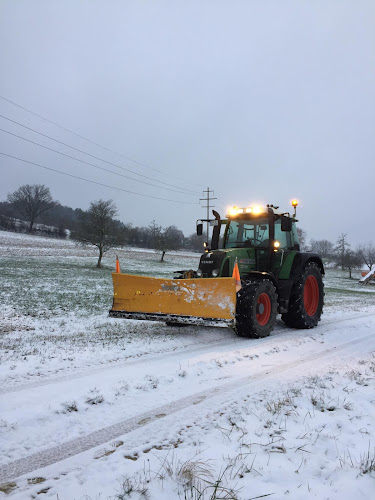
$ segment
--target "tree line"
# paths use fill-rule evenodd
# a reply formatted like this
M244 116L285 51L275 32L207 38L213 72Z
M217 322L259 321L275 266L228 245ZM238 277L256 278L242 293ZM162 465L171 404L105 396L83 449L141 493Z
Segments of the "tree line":
M325 239L321 240L310 240L310 247L311 251L318 253L325 259L336 263L343 270L348 270L350 279L351 278L353 269L358 269L365 265L370 271L375 264L375 246L371 243L369 243L358 245L356 249L352 249L346 233L342 233L338 238L335 244Z
M194 233L187 237L174 225L165 228L153 221L146 227L139 227L124 223L117 219L117 207L112 200L98 200L91 203L88 210L74 209L62 205L53 199L48 187L41 185L23 185L15 191L7 195L7 201L0 203L0 229L23 232L35 233L50 236L65 238L70 234L70 238L84 245L93 245L99 249L98 267L101 267L102 257L110 248L127 245L137 247L154 249L160 252L162 262L167 251L181 249L202 252L204 238L198 236Z

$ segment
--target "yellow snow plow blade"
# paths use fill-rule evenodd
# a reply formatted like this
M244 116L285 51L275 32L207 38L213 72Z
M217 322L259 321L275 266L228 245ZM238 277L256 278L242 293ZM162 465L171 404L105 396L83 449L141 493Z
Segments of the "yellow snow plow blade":
M160 321L174 323L199 324L211 325L224 324L232 327L235 321L236 301L236 293L235 280L231 278L221 278L163 279L117 273L112 273L114 292L113 306L109 313L111 317Z

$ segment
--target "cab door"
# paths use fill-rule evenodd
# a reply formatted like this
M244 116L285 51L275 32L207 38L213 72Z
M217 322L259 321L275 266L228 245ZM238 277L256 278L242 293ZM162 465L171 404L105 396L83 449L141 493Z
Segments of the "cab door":
M274 252L272 270L277 275L286 259L288 255L293 249L293 243L291 234L292 230L292 221L288 218L282 217L275 221L274 228L274 240L279 242L280 245L277 251Z

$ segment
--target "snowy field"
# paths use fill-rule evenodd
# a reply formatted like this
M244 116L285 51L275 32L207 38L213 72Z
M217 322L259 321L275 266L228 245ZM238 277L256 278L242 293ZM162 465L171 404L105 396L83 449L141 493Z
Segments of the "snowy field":
M375 499L375 285L359 286L359 272L352 281L342 271L329 269L325 279L325 309L319 328L306 331L288 329L279 318L270 338L255 340L238 338L230 328L168 327L162 323L109 319L112 296L111 273L114 269L116 252L107 253L102 270L95 269L96 253L64 241L0 232L0 273L1 279L0 352L0 498L20 499L47 498L58 500L193 499L341 499ZM159 263L160 256L152 251L118 250L122 272L171 278L176 269L197 268L199 255L184 253L166 254L166 263Z

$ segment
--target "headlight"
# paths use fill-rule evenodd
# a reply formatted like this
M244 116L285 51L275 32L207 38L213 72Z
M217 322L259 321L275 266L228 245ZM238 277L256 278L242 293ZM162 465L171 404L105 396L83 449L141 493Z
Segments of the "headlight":
M202 276L202 270L200 269L198 269L196 273L197 276L200 277Z
M217 277L219 274L219 270L215 269L212 271L212 276L215 277Z

